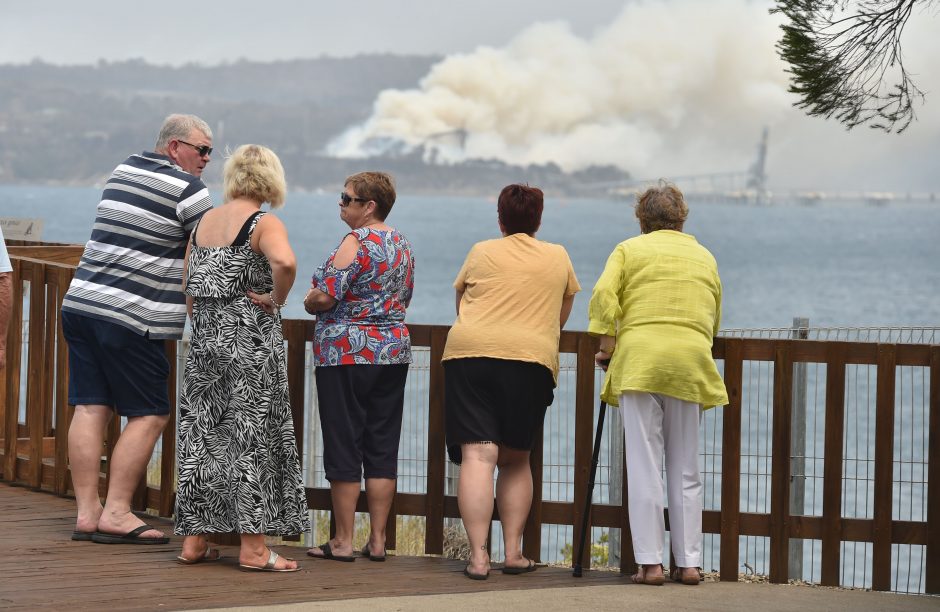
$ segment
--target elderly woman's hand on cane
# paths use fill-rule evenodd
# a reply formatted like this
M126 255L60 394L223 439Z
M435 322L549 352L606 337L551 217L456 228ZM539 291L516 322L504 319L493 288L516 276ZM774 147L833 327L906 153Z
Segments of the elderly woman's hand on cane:
M600 336L600 346L599 350L595 355L595 362L600 368L606 372L611 358L616 346L616 338L613 336Z

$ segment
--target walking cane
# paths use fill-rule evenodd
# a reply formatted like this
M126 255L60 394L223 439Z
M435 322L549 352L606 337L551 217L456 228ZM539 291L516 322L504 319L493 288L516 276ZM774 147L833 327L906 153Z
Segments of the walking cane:
M585 541L589 527L589 518L596 472L599 460L599 455L607 405L605 401L601 401L600 405L595 437L591 467L587 493L585 501L582 524L580 535L580 540L573 566L573 577L582 577L582 569L581 560L583 556Z

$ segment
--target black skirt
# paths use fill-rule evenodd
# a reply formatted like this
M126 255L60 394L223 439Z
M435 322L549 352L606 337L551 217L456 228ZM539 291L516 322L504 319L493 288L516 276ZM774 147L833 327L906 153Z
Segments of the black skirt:
M459 465L462 461L461 444L480 442L496 443L517 450L531 450L537 433L542 430L546 409L554 400L554 380L551 370L538 363L481 357L452 359L444 362L445 376L445 425L447 449L451 461Z

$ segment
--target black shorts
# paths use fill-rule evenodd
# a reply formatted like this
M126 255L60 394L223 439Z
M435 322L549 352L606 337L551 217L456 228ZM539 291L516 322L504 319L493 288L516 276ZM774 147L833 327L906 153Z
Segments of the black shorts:
M72 405L103 405L111 407L121 416L169 415L168 378L170 369L164 340L154 340L122 325L70 312L64 310L61 314L63 334L68 345L69 364L68 403Z
M517 450L531 450L537 433L542 429L547 408L554 400L554 380L551 370L540 364L528 362L490 358L459 358L445 361L445 424L447 448L451 461L458 464L462 461L461 444L477 442L492 442Z
M397 478L397 464L402 422L405 384L408 370L408 364L385 365L348 365L317 367L315 371L319 411L324 447L324 467L327 481L358 482L363 478Z

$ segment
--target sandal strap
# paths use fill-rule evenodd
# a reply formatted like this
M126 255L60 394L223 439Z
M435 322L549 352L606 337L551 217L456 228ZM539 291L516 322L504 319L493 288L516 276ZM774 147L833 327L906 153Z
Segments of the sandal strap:
M275 566L279 555L272 549L269 549L269 555L267 563L264 566L265 569L273 569Z

